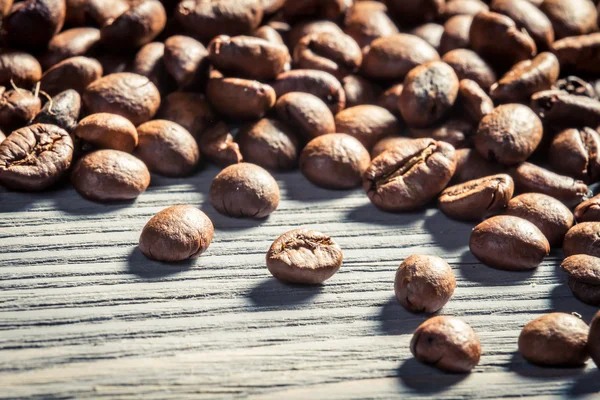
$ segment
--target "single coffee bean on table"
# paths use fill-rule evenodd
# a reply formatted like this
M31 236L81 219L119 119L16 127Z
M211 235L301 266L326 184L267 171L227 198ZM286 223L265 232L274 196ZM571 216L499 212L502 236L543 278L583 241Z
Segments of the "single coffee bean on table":
M138 144L138 133L135 126L126 118L119 115L106 113L99 113L97 114L92 114L82 119L78 124L74 131L75 135L101 149L111 149L118 150L129 153L133 152Z
M314 230L301 228L287 232L275 240L267 253L266 261L267 267L274 277L285 282L303 284L320 284L333 276L341 267L343 260L342 250L332 238L320 232Z
M384 137L397 135L401 132L401 127L399 119L387 110L381 107L374 105L363 105L349 108L348 108L335 115L335 127L337 132L347 134L356 138L369 150L375 145L375 143Z
M578 223L585 222L600 222L600 195L597 195L581 203L576 207L574 212L575 218Z
M553 138L548 156L548 160L553 168L558 172L583 181L589 184L596 182L600 179L600 135L596 130L589 128L582 128L580 129L568 129L561 132Z
M312 94L299 92L290 92L280 97L275 104L275 110L279 119L283 122L299 132L304 138L309 140L328 133L335 133L336 129L334 117L326 104L320 99Z
M600 230L600 222L582 222L572 227L566 234L563 244L563 250L565 257L580 254L584 254L596 257L600 257Z
M575 297L587 304L594 306L600 306L600 258L595 257L583 254L578 254L565 258L561 264L561 268L569 275L568 285Z
M588 350L591 357L595 363L597 367L600 367L600 310L594 317L590 325L588 340Z
M71 134L77 125L81 111L81 97L79 93L74 90L70 89L52 97L52 101L48 101L41 110L35 117L32 122L33 125L38 123L55 125L65 130Z
M223 167L243 162L243 158L238 144L234 140L233 129L225 122L221 121L206 130L199 139L198 144L201 153L203 157L216 164Z

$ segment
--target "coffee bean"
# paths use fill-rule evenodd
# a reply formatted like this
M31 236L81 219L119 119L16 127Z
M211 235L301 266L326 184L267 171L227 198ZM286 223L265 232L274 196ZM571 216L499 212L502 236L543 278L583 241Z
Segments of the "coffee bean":
M144 163L137 158L127 153L115 150L100 150L85 155L76 163L71 176L71 182L79 194L91 200L103 202L134 199L146 190L150 182L150 173Z
M137 53L132 63L130 70L132 72L147 77L158 89L161 94L166 94L176 89L177 85L174 78L170 74L165 66L164 57L164 53L165 47L164 43L156 42L152 42L143 46Z
M133 3L129 9L101 29L101 42L107 49L121 51L142 46L150 42L160 34L165 27L167 19L166 12L161 2L157 0L146 0L141 2Z
M569 129L561 132L553 139L549 154L549 161L553 168L558 172L584 181L588 183L593 183L600 180L600 134L595 130L588 128L581 129Z
M541 121L529 107L518 104L508 104L499 106L481 120L475 136L474 143L477 150L483 157L493 162L497 162L507 165L513 165L528 159L541 142L543 134L543 127Z
M450 180L455 170L456 163L454 147L444 142L438 142L431 139L415 139L402 144L399 148L386 151L373 160L363 176L363 187L372 203L383 210L396 212L416 209L425 205L444 189Z
M38 123L55 125L65 130L70 133L74 130L77 125L81 109L81 97L75 90L67 90L53 97L52 101L48 101L45 105L32 121L33 125Z
M41 191L51 186L59 180L70 167L73 155L73 141L67 132L57 126L45 124L35 124L12 132L0 145L0 183L6 187L12 189L28 191Z
M131 1L127 0L67 0L66 22L72 25L92 25L102 27L117 18L129 9Z
M389 80L402 80L410 70L420 65L429 61L439 60L439 55L435 49L425 41L417 36L405 34L397 34L390 36L382 37L375 40L367 47L363 50L364 54L362 69L363 73L372 79Z
M320 232L309 229L295 229L282 235L274 241L267 253L266 261L267 267L273 276L280 281L301 284L319 284L332 277L341 267L343 260L342 250L332 238Z
M354 107L359 105L372 104L377 104L377 98L380 91L379 86L364 78L357 75L348 75L341 81L346 97L346 108Z
M477 259L488 266L504 270L513 271L529 270L537 267L549 253L550 245L543 233L532 223L524 219L512 216L496 216L486 220L475 227L471 234L469 246L470 250Z
M426 23L417 27L408 32L411 34L419 37L424 40L433 47L436 51L440 52L440 45L443 33L444 33L444 26L436 23Z
M234 142L232 131L227 123L222 121L209 128L203 133L198 142L201 155L217 165L225 167L234 164L241 163L243 159L238 143Z
M265 170L258 165L247 163L238 163L225 168L214 179L210 189L210 202L219 213L232 217L240 218L264 218L277 209L280 199L279 186L273 177Z
M490 65L476 53L468 49L456 49L444 54L442 60L452 67L459 79L459 80L468 79L472 80L479 84L484 90L488 90L493 83L497 80L496 74Z
M566 257L579 254L584 254L596 257L600 257L600 241L597 240L600 235L600 222L582 222L572 227L566 234L563 244L563 252Z
M179 35L175 35L167 39L164 44L164 56L163 61L166 69L175 80L180 88L195 87L203 87L208 78L208 70L209 66L208 51L202 43L190 37Z
M324 101L328 106L334 115L343 110L346 104L345 94L340 82L332 75L324 71L300 69L286 72L279 75L273 85L278 98L290 92L302 92L312 94Z
M251 80L236 78L227 78L215 76L209 79L206 90L206 96L216 110L222 114L231 118L240 119L257 119L261 118L275 105L276 95L274 88L266 84Z
M576 298L585 303L594 306L600 306L600 258L581 254L571 256L562 261L561 268L569 275L568 285Z
M101 77L103 73L101 64L96 60L92 58L78 56L67 59L55 65L44 73L41 80L41 89L52 96L68 89L73 89L80 93L84 91L87 86Z
M150 219L143 229L139 241L139 250L147 257L151 259L168 262L173 262L196 258L207 250L214 236L214 227L208 216L195 207L180 205L166 208Z
M280 97L277 101L275 106L275 110L279 119L300 133L308 140L328 133L332 133L336 131L335 120L333 115L326 104L322 100L315 96L308 93L296 92L290 92Z
M538 49L547 50L554 41L554 30L552 24L546 15L536 6L531 2L527 0L493 0L491 6L491 11L505 15L511 18L516 24L519 29L524 30L530 35L537 45Z
M563 91L573 95L586 96L591 98L598 99L598 97L593 85L578 77L574 76L567 76L566 78L560 79L553 85L552 90L558 90Z
M432 138L432 139L446 142L457 148L461 148L470 146L472 141L472 137L476 130L477 125L468 119L450 119L444 121L429 128L424 128L420 129L416 128L410 128L410 135L414 138Z
M299 41L305 36L315 33L329 33L334 35L343 33L342 29L334 22L325 20L308 20L296 23L292 26L289 35L288 46L290 49L294 49Z
M557 90L548 90L534 94L531 99L531 107L543 120L548 125L556 127L574 128L575 127L595 127L600 126L600 101L584 96L579 96L573 95Z
M399 117L401 116L400 111L398 104L403 90L403 84L397 84L392 86L383 92L378 98L377 105L386 109L391 113Z
M289 20L300 19L306 17L312 17L329 19L333 20L337 19L344 14L348 7L348 1L342 0L295 0L294 2L286 1L282 9L284 16Z
M400 131L400 127L398 119L392 114L384 108L373 105L363 105L345 109L335 116L335 124L337 132L341 133L345 133L358 139L368 150L372 148L375 143L382 138L388 136L397 135Z
M600 310L594 317L590 325L588 340L588 350L591 357L594 361L597 366L600 366Z
M444 31L440 41L439 49L441 54L444 54L456 49L469 48L470 46L470 31L473 20L473 15L458 15L449 19L444 25Z
M469 325L460 319L449 316L435 316L422 323L415 332L410 344L411 353L421 362L432 365L439 369L450 372L463 373L471 371L479 362L481 355L481 344L477 335Z
M236 140L239 145L243 158L247 161L272 170L285 170L295 168L298 163L298 159L300 151L300 143L295 133L287 126L283 123L277 120L264 118L254 123L251 123L243 127L237 135Z
M345 134L331 133L316 138L310 141L302 151L299 163L303 175L315 185L330 189L349 189L360 186L362 181L362 175L369 165L371 160L368 152L358 140L351 136Z
M355 2L347 11L344 21L344 32L353 38L358 44L362 48L371 44L374 40L379 38L393 35L398 33L398 28L388 15L386 6L382 3L375 1L363 1L359 2Z
M474 16L481 11L489 11L489 6L480 0L452 0L447 2L443 8L441 13L440 18L444 20L447 20L457 15L470 15Z
M393 137L386 137L378 141L375 145L371 151L371 159L373 159L381 154L386 150L395 149L402 145L403 143L412 139L408 137L395 136Z
M396 298L403 307L412 312L417 313L421 312L434 313L441 309L448 302L452 296L456 287L456 278L450 266L442 259L436 256L422 255L411 255L402 262L396 273L394 286Z
M64 23L66 12L66 7L65 0L27 0L15 4L10 13L3 21L2 28L9 43L18 48L26 48L34 50L42 49L46 47L54 35L60 32Z
M494 108L494 104L492 100L476 81L468 79L462 79L459 84L459 103L464 112L468 115L473 122L477 124L487 115L493 112Z
M87 55L98 43L100 39L100 33L99 29L91 27L80 27L66 30L53 37L48 45L48 49L40 58L40 62L46 70L62 61L72 57Z
M134 125L127 119L118 115L106 113L99 113L90 115L82 119L77 126L74 132L75 135L99 148L119 150L123 152L132 153L138 143L138 134Z
M556 39L560 39L571 36L575 36L594 32L598 30L598 26L597 22L598 14L596 8L592 2L588 0L545 0L540 7L541 11L547 16L552 23Z
M452 219L468 221L475 220L479 220L495 214L501 213L507 205L512 197L514 192L514 183L511 177L505 174L499 174L485 177L459 184L448 188L443 191L439 197L438 204L441 211Z
M505 171L505 167L500 164L491 163L479 155L477 151L473 149L456 149L456 171L453 177L452 181L456 183L461 183L488 176L502 173Z
M186 176L192 173L198 166L200 159L199 149L193 136L184 128L178 124L167 120L154 120L145 123L137 127L138 137L138 145L134 154L144 162L152 172L165 176L176 177Z
M413 24L417 24L423 22L428 22L437 18L442 12L444 8L444 0L385 0L384 2L387 6L391 15L396 19L402 23Z
M252 32L251 36L265 40L270 43L276 45L285 45L285 42L282 37L280 33L275 29L268 25L264 25Z
M577 367L583 365L589 358L586 349L587 339L589 330L587 325L579 318L570 314L562 313L551 313L542 316L528 323L522 330L518 341L519 351L526 360L532 363L543 366L566 367Z
M296 68L321 70L329 73L341 80L346 76L357 72L361 64L363 59L360 47L350 36L343 34L333 35L329 33L313 33L302 38L294 49L293 58Z
M551 89L559 75L560 67L557 57L551 53L545 52L541 53L532 60L525 60L520 62L515 65L496 83L490 89L490 94L493 99L498 102L512 102L527 101L534 94L541 91Z
M41 79L42 73L42 69L39 63L35 57L27 53L15 50L5 49L0 49L0 85L8 85L12 80L17 87L31 87Z
M34 93L20 89L18 90L12 90L3 92L0 96L0 127L5 128L8 130L18 129L31 122L41 108L41 101ZM1 93L4 88L0 88Z
M156 113L160 105L160 95L155 85L147 78L137 74L124 72L109 75L99 79L88 86L84 92L82 98L87 109L90 114L103 112L117 114L129 119L135 125L141 124L151 119Z
M584 74L596 74L600 73L600 55L600 33L586 35L569 37L556 41L552 46L552 50L560 62L561 68L573 73Z
M575 209L574 214L577 222L600 222L600 195L597 195L579 204Z
M130 59L128 56L112 54L110 53L96 53L95 58L101 63L103 70L105 76L122 72L127 72L129 67Z
M541 193L551 196L562 202L568 207L574 207L589 197L591 192L585 183L566 176L560 175L531 163L526 162L521 164L512 170L511 175L514 179L517 190L523 193L530 192Z
M172 121L180 125L190 132L196 139L200 138L205 131L218 120L217 115L203 95L197 93L181 92L174 92L163 98L163 103L156 117L158 118Z

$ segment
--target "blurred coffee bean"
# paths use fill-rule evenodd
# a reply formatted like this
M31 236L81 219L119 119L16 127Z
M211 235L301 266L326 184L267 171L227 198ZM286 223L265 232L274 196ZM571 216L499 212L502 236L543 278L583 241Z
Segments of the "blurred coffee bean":
M579 204L575 209L574 214L577 222L600 222L600 195L597 195Z
M529 0L493 0L490 7L491 11L505 15L511 18L516 24L518 28L526 30L535 42L538 50L548 50L554 41L554 30L551 22L543 12Z
M227 123L220 121L204 131L198 142L199 147L202 157L220 166L225 167L234 164L241 163L243 159L238 143L235 142L231 127Z
M548 158L551 165L557 172L582 180L589 184L596 182L600 179L600 134L596 131L590 128L584 128L580 129L570 129L562 131L553 139Z
M214 108L220 113L231 118L244 119L257 119L262 117L274 106L276 98L275 90L270 86L257 81L237 78L226 78L217 75L212 77L208 81L206 91L206 96Z
M584 96L573 95L557 90L548 90L536 93L531 98L531 108L541 117L545 124L555 127L567 127L571 128L578 127L596 127L600 126L600 101Z
M493 112L494 108L494 104L492 100L482 88L474 81L467 79L460 80L459 89L459 95L458 100L461 108L474 123L477 124L487 115Z
M161 2L157 0L146 0L141 2L133 3L131 7L117 18L110 22L101 29L101 43L106 48L117 51L124 51L142 46L150 42L156 38L166 26L166 12Z
M357 75L348 75L341 80L341 81L346 98L346 108L354 107L355 106L369 104L376 104L379 88L373 83L368 80Z
M46 71L42 77L41 82L41 89L52 96L68 89L72 89L80 93L84 91L88 85L100 78L103 74L102 65L96 60L92 58L77 56L62 61Z
M598 25L597 21L598 15L596 8L591 0L545 0L540 7L541 11L547 16L552 23L556 39L560 39L571 36L575 36L598 31Z
M410 31L410 34L417 36L424 40L432 46L436 51L440 52L440 45L443 33L444 33L444 26L436 23L425 23L427 24L420 25Z
M409 128L410 135L414 138L431 138L437 140L446 142L457 148L469 147L472 143L472 139L475 133L478 124L466 119L458 118L456 119L447 119L431 127L425 128Z
M241 128L236 138L239 147L245 161L256 164L268 169L275 170L288 170L296 167L298 163L298 159L300 151L300 144L297 136L288 126L277 120L264 118L256 122L248 124Z
M13 6L9 15L5 17L2 25L2 29L5 34L6 39L11 45L22 49L41 50L45 48L51 40L62 28L65 20L66 12L66 5L65 0L27 0L17 3Z
M275 106L275 110L279 119L299 133L305 138L309 140L328 133L333 133L336 131L335 120L333 115L325 103L315 96L308 93L296 92L290 92L280 97L277 101Z
M324 101L328 106L334 115L341 111L345 108L346 102L345 94L340 82L332 75L324 71L300 69L282 73L277 78L273 85L278 98L290 92L303 92L312 94Z
M92 144L96 147L102 149L110 149L117 150L128 153L132 153L138 144L138 134L135 126L127 119L118 115L106 113L100 113L87 116L80 121L75 129L74 134L78 137Z
M334 35L327 33L313 33L302 38L298 43L294 49L293 59L296 67L302 69L312 69L324 71L329 73L341 80L346 76L357 72L361 65L363 60L361 49L351 36L343 34Z
M173 92L164 98L161 107L158 112L157 118L172 121L182 126L192 134L196 139L200 138L207 129L218 121L217 115L203 95L198 93L182 92Z
M473 16L469 15L458 15L449 19L444 25L444 31L440 41L440 45L439 48L440 54L445 54L456 49L470 48L470 31L473 20Z
M152 42L143 46L137 53L131 67L131 72L147 77L158 89L162 95L169 93L177 87L175 80L170 74L167 69L164 60L164 55L165 47L164 43L156 42Z
M177 83L179 88L185 88L191 86L202 88L208 77L208 52L204 45L191 37L177 35L169 37L164 43L164 51L163 62L167 70Z
M495 83L497 79L496 74L491 66L474 51L467 49L456 49L445 54L441 60L445 62L453 68L459 80L468 79L472 80L479 84L482 88L487 91L491 85Z
M552 46L552 51L557 57L563 70L580 74L600 74L600 33L594 33L588 35L569 37L554 42Z
M353 38L361 48L370 45L372 41L381 37L390 36L398 33L398 28L390 18L387 12L387 8L384 4L377 1L360 1L353 4L348 10L345 16L344 23L344 32Z
M32 122L34 124L49 124L56 125L71 134L77 125L81 111L81 97L79 93L74 90L69 89L52 97L51 101L47 101L41 111L37 114Z
M9 85L12 80L17 87L21 87L29 89L33 87L41 78L42 74L42 69L39 63L35 57L27 53L2 47L0 50L0 85Z
M395 116L385 109L381 107L373 105L363 105L345 109L335 116L335 128L338 133L345 133L359 140L367 150L371 149L375 143L384 137L398 135L400 131L400 125L398 120Z
M99 42L100 38L100 30L92 27L79 27L65 30L52 38L45 53L40 58L40 62L45 70L71 57L88 55L96 46Z

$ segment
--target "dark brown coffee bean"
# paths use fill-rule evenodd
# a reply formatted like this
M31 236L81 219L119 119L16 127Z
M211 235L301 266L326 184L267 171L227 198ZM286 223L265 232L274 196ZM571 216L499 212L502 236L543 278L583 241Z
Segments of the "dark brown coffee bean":
M165 42L164 55L163 61L167 70L177 83L180 88L185 88L191 86L195 86L202 87L208 78L208 70L209 66L208 51L202 43L190 37L179 35L169 37Z
M243 162L245 163L234 164L222 170L214 179L210 189L210 202L219 213L232 217L240 218L244 217L261 219L266 217L278 208L280 197L280 193L278 184L269 172L257 165Z
M600 33L594 33L588 35L569 37L554 42L552 46L552 50L559 60L562 69L573 73L590 74L596 74L600 73Z
M341 81L346 98L346 108L354 107L359 105L372 104L376 104L377 100L377 95L379 91L379 88L368 80L357 75L348 75Z
M209 79L206 90L206 95L208 99L217 111L222 114L229 117L239 119L256 119L261 118L275 105L276 95L274 88L266 84L261 83L257 81L237 78L227 78L214 76Z
M469 246L470 250L477 259L486 265L503 270L516 271L533 269L537 267L550 252L550 245L543 233L532 223L524 219L512 216L496 216L486 220L475 227L471 234Z
M521 332L518 342L519 351L526 360L532 363L543 366L566 367L577 367L583 365L589 358L586 348L589 330L587 325L579 318L573 315L564 313L551 313L542 316L528 323Z
M534 94L531 99L531 107L544 121L547 125L555 127L565 127L569 128L578 127L595 127L600 126L600 101L584 96L579 96L573 95L557 90L548 90Z
M574 225L574 217L570 210L562 203L558 200L545 194L537 193L526 193L513 198L509 203L505 214L525 219L534 224L546 237L551 246L560 246L567 232Z
M403 89L403 84L397 84L392 86L383 92L379 97L376 104L381 107L386 109L393 114L399 117L401 116L400 110L398 105Z
M600 180L600 134L595 130L588 128L570 129L561 132L553 138L549 154L549 161L552 167L558 172L584 181L589 184Z
M12 189L28 191L41 191L56 183L70 167L73 155L73 141L67 132L57 126L44 124L35 124L12 132L0 145L0 183L6 187Z
M482 88L475 81L468 79L464 79L460 81L459 88L459 102L463 110L470 118L473 122L477 124L487 115L493 112L494 108L494 104L492 100Z
M437 18L443 11L445 0L385 0L384 2L387 6L391 15L396 19L402 23L413 24L417 24L423 22L428 22Z
M334 117L326 104L317 97L308 93L296 92L290 92L280 97L276 102L275 109L280 120L296 130L305 138L309 140L328 133L334 133L336 130Z
M212 125L218 121L217 115L203 95L198 93L180 92L173 92L164 98L162 105L157 115L157 118L172 121L180 125L190 132L196 139L200 138L205 131Z
M572 227L566 234L563 244L563 250L565 257L580 254L584 254L596 257L600 257L600 242L598 238L600 235L600 222L582 222Z
M5 48L0 50L0 85L9 85L12 80L16 86L27 88L33 87L41 78L42 74L42 69L39 63L35 57L27 53L22 52Z
M66 22L71 25L79 26L86 25L92 25L102 27L109 23L120 16L130 8L131 0L67 0Z
M499 174L505 172L505 168L502 164L491 163L479 155L479 153L474 149L456 149L456 161L457 159L456 171L452 180L455 183L461 183L491 175Z
M410 34L417 36L424 40L432 46L436 51L440 52L440 45L443 33L444 33L444 26L436 23L426 23L415 28L410 31Z
M151 259L168 262L173 262L196 258L208 249L214 235L214 227L208 216L195 207L181 205L169 207L163 210L150 219L143 229L139 241L139 250L147 257Z
M66 14L66 7L65 0L27 0L15 4L10 13L3 21L2 28L9 43L15 47L36 50L45 48L53 37L62 29Z
M551 89L559 76L560 66L557 57L551 53L545 52L535 57L535 59L522 61L513 66L501 79L490 88L490 95L495 101L504 103L513 102L526 101L535 93L546 90Z
M336 131L340 133L345 133L356 138L370 151L374 144L382 138L388 136L397 135L400 131L400 126L399 121L395 116L385 109L381 107L373 105L363 105L345 109L335 116L335 123Z
M488 90L493 83L497 80L496 74L490 65L476 53L468 49L456 49L445 54L441 60L445 62L453 68L459 80L468 79L472 80L479 84L484 90Z
M514 192L514 183L511 177L505 174L499 174L485 177L459 184L448 188L443 191L440 196L438 202L440 210L452 219L468 221L475 220L480 220L489 216L502 212L509 202Z
M530 192L546 194L557 199L562 202L568 207L572 208L588 198L591 192L585 183L566 176L560 175L531 163L525 162L512 170L511 174L515 182L517 190L524 193Z
M41 109L41 100L33 93L25 90L20 89L3 92L0 96L0 127L5 128L10 131L11 130L20 128L31 122ZM1 88L0 91L1 92L5 88Z
M392 137L386 137L378 141L373 147L371 151L371 159L375 158L381 154L386 150L395 149L401 146L406 141L413 140L408 137L397 136Z
M145 1L134 3L131 7L117 18L101 29L101 41L104 47L113 50L125 50L142 46L150 42L158 36L166 26L167 17L166 12L161 2L157 0L145 0Z
M457 148L469 147L471 145L472 139L478 125L467 119L450 119L444 121L429 128L411 128L409 130L411 137L416 138L432 138L432 139L446 142Z
M362 1L360 2L355 2L348 10L345 16L344 23L344 32L353 38L361 48L370 45L372 41L378 38L393 35L398 33L398 28L390 18L387 12L387 7L382 3L375 1Z
M594 306L600 306L600 258L580 254L571 256L562 261L561 268L569 275L568 285L576 298L585 303Z
M249 124L243 127L237 135L236 140L240 147L244 160L272 170L285 170L297 167L300 150L299 141L295 133L287 126L283 123L277 120L264 118L254 123Z
M373 204L386 211L406 211L421 207L430 201L445 188L454 173L456 164L454 147L444 142L438 142L431 139L415 139L402 144L399 148L386 151L373 160L363 176L363 188Z
M444 25L444 31L440 41L439 51L442 55L456 49L469 48L470 46L470 31L473 20L473 15L458 15L449 19Z
M103 202L135 199L146 190L150 182L150 173L144 163L137 158L127 153L115 150L99 150L84 156L76 163L71 176L71 182L79 194L88 199Z
M441 120L449 112L457 98L459 82L454 70L447 64L439 61L433 61L415 68L409 72L404 81L404 88L400 97L399 106L403 118L409 126L419 128L430 126Z
M263 17L263 12L262 5L260 0L232 0L210 1L184 0L180 2L175 11L175 17L184 29L197 39L206 42L221 34L232 36L248 34L258 27Z
M447 316L437 316L427 320L419 326L415 332L410 344L411 353L421 362L432 365L441 370L460 373L469 372L478 364L481 356L481 345L478 337L471 327L463 321L455 317Z
M104 113L99 113L90 115L82 119L77 126L74 132L76 136L88 142L101 149L109 149L118 150L128 153L132 153L138 144L138 134L135 126L127 119L119 115Z
M586 96L591 98L598 99L598 96L595 89L593 85L578 77L574 76L567 76L566 78L560 79L554 84L552 89L556 90L560 90L568 93L573 95Z
M507 165L513 165L526 160L540 144L543 134L543 127L539 118L529 107L518 104L509 104L500 106L481 120L474 141L477 151L485 158L493 162L497 162Z
M289 20L301 19L307 17L314 17L334 20L337 19L343 15L347 9L350 2L343 0L296 0L292 1L286 1L282 9L284 16Z
M474 16L481 11L489 11L489 6L480 0L450 0L452 1L447 1L443 8L440 18L443 20L447 20L455 16L460 15L470 15Z
M505 15L511 18L516 24L519 29L524 30L530 35L537 45L538 49L547 50L554 41L554 30L551 22L545 14L536 6L528 0L493 0L491 4L491 11Z
M395 35L378 38L372 42L370 46L365 48L362 69L363 73L369 77L374 79L389 80L403 80L407 73L417 66L429 61L439 60L439 55L435 49L425 41L417 36L405 34L395 34Z
M285 2L285 0L260 0L260 2L263 8L264 14L274 14L282 8Z
M579 204L575 209L574 214L577 222L600 222L600 195L597 195Z
M65 130L70 133L76 128L81 110L81 97L75 90L67 90L53 97L52 101L48 101L42 109L36 116L32 122L34 124L50 124L55 125Z
M371 160L368 152L358 140L351 136L345 134L331 133L316 138L310 141L302 151L299 162L301 171L305 177L315 185L330 189L349 189L360 186L362 181L362 175L369 165Z
M41 89L52 96L68 89L73 89L80 93L84 91L87 86L101 77L103 73L102 66L98 61L92 58L77 56L65 60L55 65L44 73L41 80Z
M302 92L312 94L324 101L328 106L334 115L344 109L346 104L345 94L340 82L332 75L324 71L312 70L292 70L294 71L285 72L279 75L273 85L278 98L290 92Z
M598 31L598 26L597 22L598 14L596 8L592 2L588 0L545 0L540 7L552 23L557 40L567 37L580 35Z
M282 37L280 33L275 29L268 25L264 25L252 32L251 36L265 40L270 43L276 45L285 45L285 42Z
M290 49L294 49L299 41L305 36L315 33L329 33L333 35L343 34L342 30L335 22L324 20L307 20L309 21L298 22L292 26L289 35L288 46Z
M122 55L118 55L107 53L96 53L95 58L101 63L104 72L104 76L117 73L123 72L127 72L131 61L129 57Z
M534 40L529 35L526 31L521 31L512 19L504 15L492 12L480 12L474 17L470 32L470 38L471 48L485 58L499 65L506 66L510 66L518 62L531 58L536 54L537 50Z
M436 256L422 255L411 255L403 261L396 272L394 288L396 297L400 304L409 311L416 313L424 312L429 313L434 313L441 309L449 301L453 294L456 287L456 278L450 266L442 259Z
M40 61L44 69L48 69L62 61L72 57L87 55L97 44L100 39L100 33L99 29L91 27L81 27L66 30L53 37L49 44L46 52L40 57Z
M298 43L294 49L293 60L297 68L321 70L329 73L341 80L346 76L357 72L361 64L363 59L360 47L350 36L343 34L333 35L329 33L313 33L302 38Z
M130 71L139 75L147 77L158 89L161 94L166 94L176 89L177 85L174 78L170 74L167 69L164 62L164 53L165 47L164 43L156 42L152 42L145 45L139 50L134 59L131 66Z
M600 310L594 317L591 323L589 332L588 341L588 350L591 357L595 361L596 366L600 366Z
M216 164L225 167L234 164L241 163L243 159L238 143L234 142L234 137L230 128L226 123L221 121L209 128L203 133L198 142L200 151L203 157Z
M132 73L117 73L100 78L88 86L84 92L82 98L87 109L90 114L103 112L117 114L126 117L135 125L141 124L151 119L156 113L160 105L160 95L155 85L147 77Z
M267 253L267 268L276 279L286 282L302 284L319 284L332 277L341 267L343 260L342 250L332 238L320 232L309 229L295 229L282 235L274 241Z

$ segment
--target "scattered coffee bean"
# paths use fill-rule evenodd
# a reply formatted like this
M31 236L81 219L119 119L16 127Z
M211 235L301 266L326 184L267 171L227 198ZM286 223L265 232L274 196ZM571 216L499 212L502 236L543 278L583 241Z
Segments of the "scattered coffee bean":
M299 92L290 92L280 97L275 104L275 110L279 119L302 134L303 138L310 139L329 133L336 132L335 120L333 115L326 104L320 99L312 94Z
M196 139L200 138L207 129L217 121L217 115L203 95L197 93L181 92L173 92L164 98L160 109L156 118L172 121L180 125L190 132Z
M596 257L600 257L600 242L598 238L600 235L600 222L582 222L572 227L566 234L563 244L563 250L565 257L580 254L584 254Z
M234 164L241 163L243 159L238 143L234 142L232 131L227 123L221 121L206 130L199 139L198 144L201 154L210 161L216 164L224 167Z
M426 23L417 27L408 32L411 34L419 37L424 40L433 47L436 51L440 52L440 45L442 36L444 32L444 26L436 23Z
M167 19L166 12L161 2L157 0L145 0L141 2L131 2L131 7L117 18L110 22L101 29L101 42L104 47L113 50L122 51L133 48L140 47L150 42L159 35L161 31L165 28Z
M93 27L79 27L65 30L52 38L45 53L40 58L40 62L45 70L69 58L79 56L85 56L99 43L100 37L100 30Z
M555 34L556 39L560 39L571 36L575 36L598 31L598 26L597 21L598 15L595 5L590 0L545 0L540 7L541 11L548 17L552 24Z
M5 91L3 87L0 87L0 127L4 128L8 130L17 129L31 122L41 109L41 102L39 97L36 97L34 93L21 89Z
M479 155L479 153L474 149L456 149L456 158L457 162L456 167L456 171L453 177L452 181L456 183L461 183L488 176L502 173L505 171L505 167L500 164L491 163Z
M549 161L553 168L558 172L584 181L588 183L593 183L600 180L600 134L595 130L588 128L570 129L561 132L553 139L549 154Z
M377 104L377 96L379 92L379 88L368 80L357 75L348 75L341 80L341 81L346 98L346 109L360 105L371 104Z
M222 114L232 118L243 119L256 119L261 118L274 106L276 98L276 93L272 87L266 84L251 80L235 78L211 77L208 82L206 90L206 96L216 110Z
M44 49L48 44L54 35L60 32L64 23L66 14L66 4L65 0L26 0L15 4L12 8L10 14L5 17L2 25L2 29L5 35L6 40L14 47L36 50Z
M556 90L548 90L534 94L531 98L531 107L543 120L549 126L570 128L579 127L596 127L600 126L600 101L584 96L579 96Z
M77 126L74 132L75 135L99 148L119 150L128 153L132 153L138 144L138 134L134 125L127 119L118 115L106 113L99 113L90 115L82 119Z
M324 71L312 70L301 70L303 69L285 72L279 75L273 85L278 98L290 92L302 92L312 94L324 101L328 106L334 115L341 111L345 108L346 101L344 92L340 82L332 75Z
M368 150L372 148L377 141L387 136L397 135L400 131L400 125L398 120L395 116L385 109L381 107L373 105L363 105L345 109L335 116L335 123L336 131L340 133L345 133L358 139Z
M599 64L600 60L600 33L594 33L588 35L569 37L554 42L552 46L552 50L560 62L561 68L575 73L592 74L596 74L600 73L600 68Z
M53 97L52 101L48 101L31 123L35 124L39 123L56 125L70 133L75 129L80 115L81 107L81 96L74 90L67 90Z
M435 140L444 141L456 148L461 148L471 146L472 138L478 126L470 120L460 118L462 119L447 119L440 123L428 128L409 128L410 135L414 138L431 138Z
M597 195L579 204L575 209L574 214L577 222L600 222L600 195Z
M345 16L344 23L344 32L355 40L361 48L369 45L375 40L381 37L391 36L398 33L398 28L387 13L387 8L383 3L375 1L363 1L359 2L355 2L348 10Z
M594 306L600 306L600 258L581 254L568 257L562 262L561 267L569 276L568 285L575 297L587 304Z
M595 361L596 366L600 366L600 310L594 317L590 325L588 340L588 350L591 357Z
M456 49L444 54L442 60L453 68L459 80L468 79L472 80L479 84L484 90L488 90L492 84L496 82L497 78L496 74L492 67L482 58L478 54L471 50L467 49Z
M528 0L494 0L491 4L491 11L505 15L511 18L516 24L519 29L524 30L530 35L535 42L539 50L547 50L554 41L554 30L551 22L545 14L538 7Z
M401 146L405 141L412 140L411 138L407 137L397 136L392 137L386 137L378 141L373 147L371 151L371 160L378 156L386 150L395 149Z
M52 96L68 89L73 89L80 93L84 91L87 86L101 77L103 73L102 66L98 61L92 58L78 56L67 59L55 65L46 71L42 77L41 82L41 89Z
M466 48L470 48L470 31L474 16L470 15L458 15L448 19L444 25L444 31L440 41L439 49L441 54L445 54L452 50Z
M193 38L181 35L175 35L167 39L164 44L164 56L163 60L166 69L175 80L179 88L195 87L193 86L203 87L208 78L209 58L208 51L203 44Z
M465 79L460 81L459 88L459 102L462 109L470 118L473 122L478 124L485 116L493 112L494 108L494 104L492 100L482 88L474 80Z

